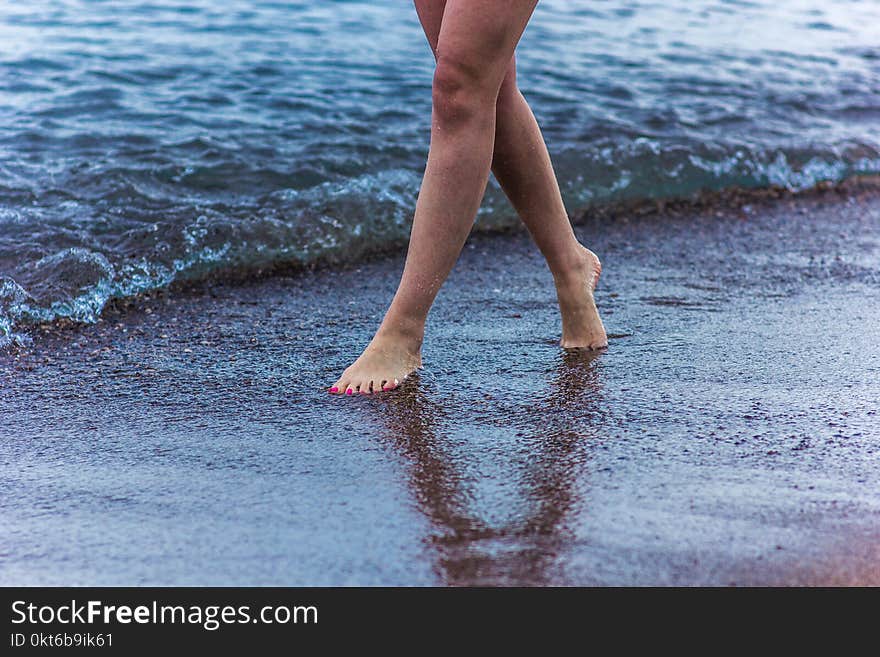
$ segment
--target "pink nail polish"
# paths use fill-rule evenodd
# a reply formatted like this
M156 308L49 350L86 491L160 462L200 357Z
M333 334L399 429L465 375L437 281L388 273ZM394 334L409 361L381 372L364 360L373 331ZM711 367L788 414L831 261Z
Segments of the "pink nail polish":
M347 395L351 395L353 392L350 388L345 391L346 396Z
M338 387L334 386L332 387L331 387L329 391L332 393L334 393L338 392Z

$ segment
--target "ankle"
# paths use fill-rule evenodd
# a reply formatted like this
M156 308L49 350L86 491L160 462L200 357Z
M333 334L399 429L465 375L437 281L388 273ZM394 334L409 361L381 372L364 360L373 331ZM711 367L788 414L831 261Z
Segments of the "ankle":
M555 259L553 262L547 261L555 282L559 285L570 282L575 283L582 283L583 277L591 269L592 259L588 250L579 244L565 257Z
M392 340L398 343L403 343L411 352L419 352L423 341L424 331L424 321L410 318L392 318L386 317L379 328L376 333L376 338L384 340Z

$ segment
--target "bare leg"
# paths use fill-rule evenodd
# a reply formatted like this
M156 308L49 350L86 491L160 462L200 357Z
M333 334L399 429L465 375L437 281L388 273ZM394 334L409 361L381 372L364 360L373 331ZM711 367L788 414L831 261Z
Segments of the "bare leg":
M597 256L577 242L569 220L541 131L528 103L517 87L515 58L512 57L498 95L496 106L496 127L492 171L544 256L553 275L562 317L562 347L600 348L607 345L606 333L593 298L593 293L601 271L601 265ZM440 0L415 0L417 10L429 43L436 56L445 3Z
M493 172L544 256L553 275L562 319L561 345L568 348L581 347L595 349L607 346L607 335L592 296L602 270L597 256L577 241L569 220L541 131L530 107L516 85L515 63L511 62L508 74L504 81L498 97Z
M399 287L378 331L364 352L331 388L331 392L354 394L392 388L420 364L420 350L427 314L436 295L452 268L471 229L487 183L494 151L496 104L500 88L516 45L538 0L447 0L438 39L437 64L434 77L431 144L425 173L417 202L406 262Z

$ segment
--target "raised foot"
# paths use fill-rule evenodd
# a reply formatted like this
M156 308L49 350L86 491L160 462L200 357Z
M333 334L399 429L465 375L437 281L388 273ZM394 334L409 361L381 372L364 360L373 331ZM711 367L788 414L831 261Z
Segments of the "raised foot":
M608 346L607 335L594 300L594 292L603 268L598 258L590 249L583 248L583 259L579 267L563 275L555 276L555 281L562 319L562 337L559 344L564 348L600 349Z
M337 382L328 389L331 394L370 394L395 389L414 371L421 366L419 346L412 344L407 339L382 336L377 334L358 359L346 369Z

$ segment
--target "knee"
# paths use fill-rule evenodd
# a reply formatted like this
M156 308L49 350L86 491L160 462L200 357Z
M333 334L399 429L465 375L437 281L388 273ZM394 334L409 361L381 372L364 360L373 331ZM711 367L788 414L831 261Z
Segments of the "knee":
M432 99L434 120L444 126L451 127L472 121L489 112L494 111L494 103L497 98L498 88L493 89L478 65L473 64L461 58L438 55L432 86Z

